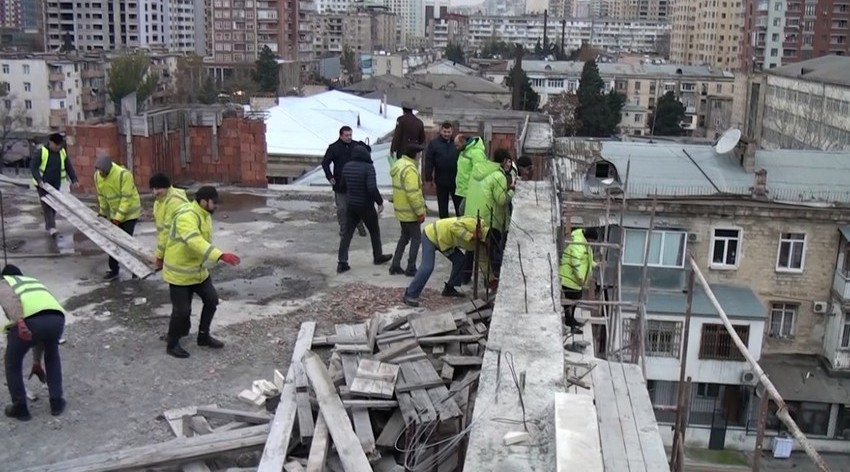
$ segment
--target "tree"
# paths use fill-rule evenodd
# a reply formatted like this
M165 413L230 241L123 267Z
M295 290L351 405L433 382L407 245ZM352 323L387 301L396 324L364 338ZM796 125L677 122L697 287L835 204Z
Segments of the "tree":
M673 91L669 91L659 98L655 110L652 120L652 134L660 136L680 136L684 134L681 124L685 117L685 106L678 100Z
M446 58L452 62L464 65L466 64L463 50L459 44L452 43L448 43L445 52Z
M267 46L263 46L258 55L252 75L253 80L257 85L260 91L268 93L277 93L279 88L280 81L279 76L279 66L277 62L277 58L273 51Z
M481 50L477 52L476 57L487 59L500 59L514 56L515 50L514 46L503 41L499 41L497 37L493 37L487 42Z
M580 134L584 136L597 137L608 137L616 133L621 117L621 111L625 101L624 97L614 92L604 93L604 84L595 61L587 61L584 65L577 92L578 102L576 117L581 123Z
M570 61L578 61L583 62L594 61L598 55L598 51L591 46L585 42L579 49L571 51L569 58Z
M353 82L361 73L354 49L347 45L344 45L341 60L341 64L345 70L350 82Z
M576 95L565 92L561 92L560 94L550 97L547 102L543 107L543 111L551 117L553 121L553 130L555 137L570 136L575 136L581 128L581 124L576 118L575 114L578 104L578 100Z
M544 54L543 48L539 39L538 39L535 45L534 50L534 55L539 58L543 56Z
M178 59L176 79L176 94L175 98L178 103L198 103L209 104L216 103L219 91L216 86L215 82L207 71L203 62L203 58L197 55L191 54Z
M149 57L142 53L135 52L120 55L111 61L108 76L108 92L116 108L116 114L121 114L121 99L135 92L136 94L137 109L141 110L149 97L153 94L159 82L159 74L149 71L151 61Z
M521 87L520 108L521 110L530 111L537 111L540 99L539 94L533 90L531 83L526 73L520 67L518 71L520 79L519 80L519 86ZM516 64L506 78L506 84L513 92L513 79L515 72Z

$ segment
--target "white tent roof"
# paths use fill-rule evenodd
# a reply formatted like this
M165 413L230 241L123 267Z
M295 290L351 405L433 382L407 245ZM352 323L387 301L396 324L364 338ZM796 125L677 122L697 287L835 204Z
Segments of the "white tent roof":
M379 144L372 147L371 156L373 160L376 173L377 186L383 188L388 187L392 187L392 181L389 173L390 169L389 158L390 154L389 150L390 144ZM292 183L294 185L303 185L308 186L327 187L329 191L331 188L330 184L326 179L321 166L318 166Z

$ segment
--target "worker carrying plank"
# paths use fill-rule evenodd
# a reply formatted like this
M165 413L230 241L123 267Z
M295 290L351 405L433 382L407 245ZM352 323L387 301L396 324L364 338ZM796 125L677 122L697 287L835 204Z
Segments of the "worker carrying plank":
M99 216L107 219L126 233L132 236L141 211L141 201L132 173L127 169L113 162L110 156L103 154L96 159L95 166L96 170L94 178L99 209L98 212ZM103 280L110 281L118 278L120 266L117 260L109 256L109 269Z
M33 178L33 184L37 190L40 199L48 193L40 187L42 183L52 186L59 191L63 180L70 180L72 188L80 186L72 164L68 158L63 136L58 133L54 133L49 136L47 144L39 148L31 162L31 171ZM55 217L56 211L49 205L41 200L41 206L46 230L52 237L57 233Z
M56 417L63 412L65 407L62 384L62 375L59 351L59 341L64 330L64 308L41 282L34 278L25 276L19 268L13 265L6 265L0 274L4 280L0 284L0 304L9 322L5 327L7 342L5 357L5 366L6 380L13 403L5 408L5 416L28 422L31 418L28 407L22 369L24 357L30 349L39 346L43 347L51 414Z
M169 177L161 173L157 173L152 176L149 181L149 185L155 198L153 211L157 235L157 245L155 251L156 269L162 269L164 253L174 215L179 208L189 202L185 190L173 187Z
M598 231L594 228L580 228L572 231L571 240L567 241L560 262L560 279L563 296L570 300L581 300L583 296L583 291L589 280L595 264L593 250L586 242L599 240ZM575 319L575 305L566 305L565 310L565 324L574 334L582 334L582 323Z
M184 204L175 212L164 251L163 268L163 278L169 285L172 310L167 339L167 354L179 358L188 358L190 354L182 348L179 342L180 338L189 334L191 325L191 307L192 297L196 294L201 298L203 303L197 339L197 345L217 349L223 348L225 344L210 335L210 329L219 299L218 295L205 264L219 262L234 266L240 263L240 258L232 253L225 253L212 245L212 215L216 208L219 198L216 188L207 185L198 189L194 202Z
M475 217L458 217L441 219L426 226L422 238L422 259L419 267L412 281L404 293L403 302L408 305L415 307L419 306L419 298L434 269L435 255L438 250L452 262L451 274L442 292L442 296L453 297L463 297L462 293L458 292L455 287L460 286L465 257L462 250L472 251L479 244L486 240L488 229L484 222L479 223Z

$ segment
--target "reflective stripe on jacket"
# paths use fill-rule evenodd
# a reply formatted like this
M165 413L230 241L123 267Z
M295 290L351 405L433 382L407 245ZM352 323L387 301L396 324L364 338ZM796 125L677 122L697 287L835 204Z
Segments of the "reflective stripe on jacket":
M20 300L24 318L32 316L46 310L55 310L64 314L65 310L59 302L41 282L34 278L25 276L3 276L4 280L8 283ZM4 328L8 330L12 325L11 321Z
M155 252L155 257L159 259L163 259L166 244L174 215L177 210L183 205L189 202L185 190L179 189L174 187L170 187L162 198L163 199L155 201L153 210L157 234L157 246Z
M440 219L433 223L427 225L424 231L426 236L437 248L441 252L445 254L450 254L453 249L457 248L465 250L471 250L475 248L475 240L474 235L476 227L476 219L471 217L464 217L448 218ZM484 240L486 236L488 229L482 221L481 229L480 240Z
M571 240L564 249L560 263L560 281L562 286L575 290L582 290L590 276L594 263L593 256L593 252L590 247L585 244L572 244L571 242L582 243L587 242L582 229L578 228L571 233Z
M139 218L141 211L141 204L140 197L134 182L132 173L120 165L113 163L109 173L104 177L96 170L94 178L100 213L110 219L122 222Z
M393 187L393 205L396 218L401 222L417 222L420 215L425 215L427 210L422 192L421 182L418 164L415 160L407 156L403 156L392 167L390 171Z
M49 149L45 146L41 146L40 158L39 171L42 177L46 169L49 157ZM65 149L63 148L59 150L61 171L60 182L68 179L66 168L67 153ZM33 185L37 187L37 183L35 179L32 180Z
M223 253L211 244L212 236L212 220L210 214L196 202L190 202L183 205L175 212L164 251L163 278L169 284L184 286L200 284L210 276L205 264L217 262Z
M457 165L456 186L455 195L466 197L470 177L473 167L479 162L484 162L488 160L485 150L484 141L479 137L474 137L459 155Z

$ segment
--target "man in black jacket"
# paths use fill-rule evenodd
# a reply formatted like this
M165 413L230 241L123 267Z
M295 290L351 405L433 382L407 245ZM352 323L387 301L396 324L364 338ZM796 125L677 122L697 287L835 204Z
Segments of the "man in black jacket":
M40 199L48 193L39 186L43 182L59 190L64 179L70 181L72 187L78 187L78 180L71 161L67 157L67 152L64 145L64 138L59 132L50 135L46 144L38 149L31 162L31 172ZM55 210L42 201L41 204L46 231L52 236L56 234Z
M350 270L348 262L348 253L355 226L364 223L368 229L371 240L373 255L373 261L375 265L383 264L390 260L392 256L383 254L378 217L379 213L383 211L383 201L377 186L375 168L370 154L371 148L363 143L354 143L351 148L351 159L344 167L341 178L346 191L347 203L345 229L339 244L337 273L341 273Z
M455 182L457 170L458 151L453 141L453 126L449 121L442 123L438 137L430 141L426 149L425 158L424 180L432 186L436 185L436 190L440 220L449 217L448 201L451 197L455 210L455 216L461 216L458 210L463 197L455 195Z
M346 212L346 191L344 182L342 180L342 174L344 167L351 159L351 148L353 144L352 137L352 129L348 126L342 126L339 131L339 139L330 145L327 150L322 162L322 166L327 179L332 185L334 192L340 236L344 234L345 230ZM358 226L359 235L366 236L366 230L361 222ZM331 164L333 164L333 170L331 170Z

